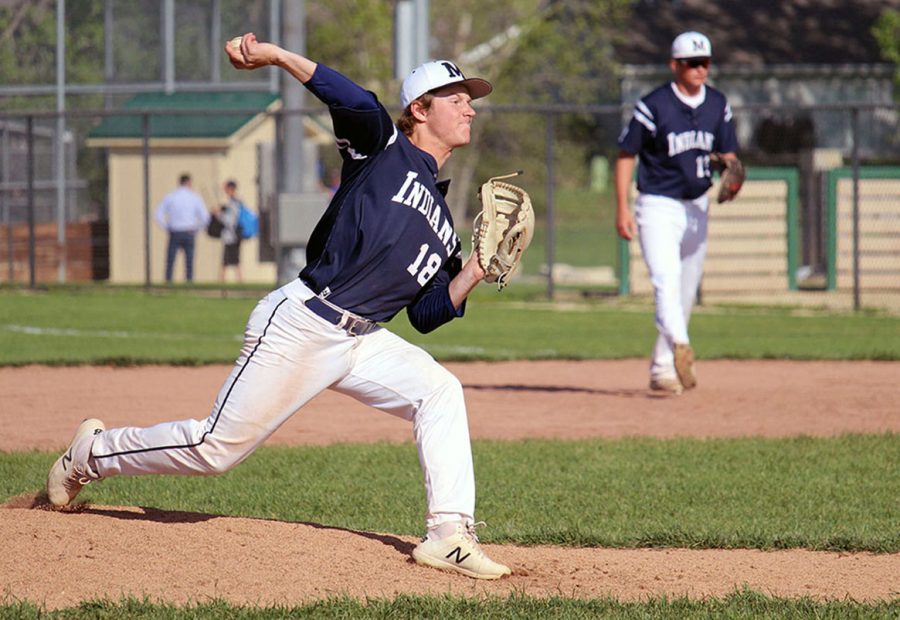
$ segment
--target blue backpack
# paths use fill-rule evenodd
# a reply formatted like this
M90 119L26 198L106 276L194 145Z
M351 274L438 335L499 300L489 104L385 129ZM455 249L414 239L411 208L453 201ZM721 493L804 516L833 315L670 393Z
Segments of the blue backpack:
M238 222L240 229L242 239L249 239L257 235L259 231L259 220L258 216L242 204L239 210Z

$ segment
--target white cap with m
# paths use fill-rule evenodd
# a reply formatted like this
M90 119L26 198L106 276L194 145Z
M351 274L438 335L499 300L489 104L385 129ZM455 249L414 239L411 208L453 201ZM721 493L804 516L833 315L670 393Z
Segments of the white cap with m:
M693 31L689 31L678 35L674 40L671 47L671 58L676 59L712 57L712 47L709 39L701 33Z
M445 86L458 83L464 85L473 99L487 96L492 90L492 84L480 78L466 78L456 64L447 60L435 60L427 62L412 70L403 83L400 96L401 104L404 109L414 100L426 93Z

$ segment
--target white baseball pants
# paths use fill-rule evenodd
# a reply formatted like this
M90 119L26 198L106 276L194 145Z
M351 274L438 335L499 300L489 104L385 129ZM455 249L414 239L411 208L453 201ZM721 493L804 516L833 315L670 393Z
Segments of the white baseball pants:
M679 200L657 195L639 194L635 204L635 215L642 252L654 290L656 327L659 333L651 357L650 373L652 378L675 378L674 359L674 343L689 343L688 325L692 309L701 280L707 247L708 219L708 199L706 195L694 200Z
M248 321L241 353L217 397L211 413L206 419L164 423L148 428L113 428L98 435L92 446L92 466L100 476L160 474L181 475L209 475L223 473L243 461L284 422L317 394L328 388L344 393L363 403L412 422L425 485L427 505L426 526L430 528L450 520L474 520L475 485L466 410L461 383L426 352L383 328L357 337L315 315L302 302L314 294L299 279L270 293L257 304Z

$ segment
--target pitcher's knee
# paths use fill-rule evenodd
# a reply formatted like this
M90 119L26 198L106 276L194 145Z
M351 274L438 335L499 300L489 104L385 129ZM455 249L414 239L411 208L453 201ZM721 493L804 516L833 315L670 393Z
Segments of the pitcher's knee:
M207 438L195 451L196 460L205 475L221 475L231 470L248 456L249 452L236 449L238 446L227 446L220 442Z
M445 400L463 400L463 386L457 377L445 369L441 368L441 372L435 373L431 385L431 395Z
M425 418L433 417L436 413L444 417L452 412L460 412L464 417L465 413L465 405L463 387L460 381L448 371L442 368L440 373L432 373L428 385L428 392L416 404L415 409L420 422Z

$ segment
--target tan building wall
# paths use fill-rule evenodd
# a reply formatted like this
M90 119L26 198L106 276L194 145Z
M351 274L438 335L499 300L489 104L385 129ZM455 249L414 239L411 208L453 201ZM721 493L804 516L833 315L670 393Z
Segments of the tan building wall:
M109 161L110 283L143 283L145 278L144 251L145 224L150 226L150 278L152 283L164 283L165 259L168 233L157 225L154 218L156 207L165 195L177 187L179 175L186 172L192 176L194 190L201 194L210 211L214 211L224 200L223 184L230 178L238 183L238 194L250 208L257 212L257 144L274 141L274 121L264 119L250 123L241 131L227 139L170 139L150 140L149 186L150 222L146 222L143 200L143 157L139 141L133 139L93 141L92 146L109 146ZM194 283L219 282L222 257L222 242L202 232L197 235L194 263ZM241 269L244 283L275 284L277 279L275 263L259 261L259 237L241 243ZM185 282L183 253L176 258L173 282ZM230 272L228 282L234 279Z

